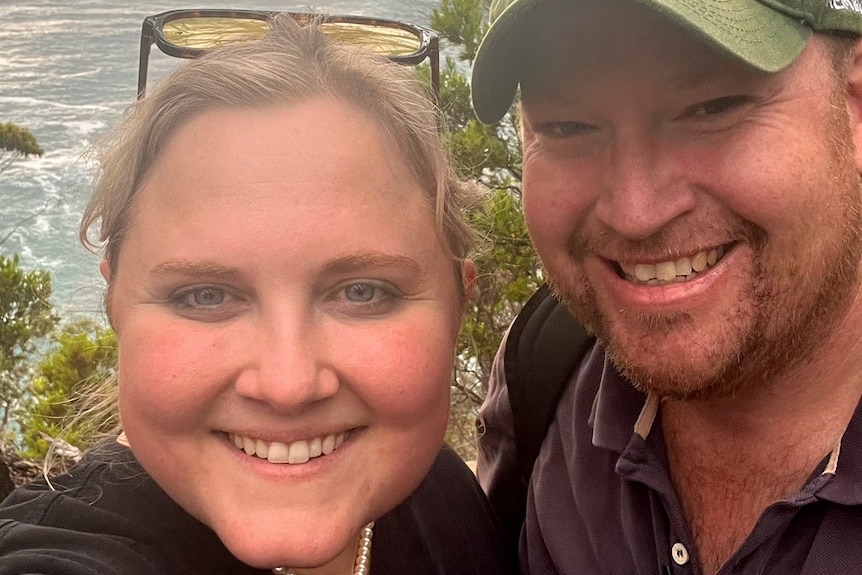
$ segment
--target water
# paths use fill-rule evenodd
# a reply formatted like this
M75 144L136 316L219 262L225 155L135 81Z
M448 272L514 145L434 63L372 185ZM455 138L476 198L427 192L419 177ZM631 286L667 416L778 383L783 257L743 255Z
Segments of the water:
M98 274L99 257L84 250L77 241L77 228L89 191L92 164L82 155L104 129L112 125L135 98L140 25L146 15L183 7L279 10L307 9L308 5L266 0L230 0L186 3L173 0L130 2L107 0L37 0L21 1L0 0L0 122L11 122L31 130L45 151L44 157L18 161L0 175L0 239L12 233L0 246L0 253L8 256L17 252L25 269L43 268L51 272L54 284L54 301L64 318L80 315L100 317L103 282ZM315 11L397 18L427 25L437 0L330 0L325 4L313 4ZM151 82L176 62L153 48L151 63ZM42 213L14 230L15 224L42 209Z

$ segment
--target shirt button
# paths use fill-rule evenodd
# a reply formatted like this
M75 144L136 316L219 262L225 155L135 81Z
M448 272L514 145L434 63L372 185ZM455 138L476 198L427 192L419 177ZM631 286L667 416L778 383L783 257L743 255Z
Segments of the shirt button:
M671 555L673 560L676 564L681 566L686 564L689 560L689 554L686 548L683 544L679 543L675 543L672 547L671 551Z

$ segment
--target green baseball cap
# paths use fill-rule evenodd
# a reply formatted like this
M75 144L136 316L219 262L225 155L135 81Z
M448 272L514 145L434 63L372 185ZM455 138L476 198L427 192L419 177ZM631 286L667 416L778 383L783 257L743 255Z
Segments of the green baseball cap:
M790 64L803 50L813 32L841 32L862 35L862 0L631 0L655 10L719 49L755 67L768 72L776 72ZM533 40L527 24L531 16L552 0L493 0L490 9L490 27L481 44L475 60L472 75L472 101L477 117L484 123L496 123L505 115L513 102L528 49ZM579 0L555 0L565 2L575 2Z

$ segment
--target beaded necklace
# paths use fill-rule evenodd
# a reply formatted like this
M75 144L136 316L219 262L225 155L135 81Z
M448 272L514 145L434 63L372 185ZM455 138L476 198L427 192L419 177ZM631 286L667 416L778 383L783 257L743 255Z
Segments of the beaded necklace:
M368 575L370 566L370 560L371 542L373 535L374 522L372 521L365 526L361 532L361 536L358 543L356 557L354 564L353 575ZM277 567L272 569L273 575L296 575L295 570L284 567Z

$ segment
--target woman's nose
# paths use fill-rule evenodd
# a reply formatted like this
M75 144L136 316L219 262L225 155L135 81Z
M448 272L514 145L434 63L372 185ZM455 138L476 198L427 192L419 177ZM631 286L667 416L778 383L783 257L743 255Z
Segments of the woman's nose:
M235 388L239 395L263 402L280 412L297 412L312 403L331 397L337 393L340 385L339 379L332 363L325 331L312 318L304 319L291 318L276 321L270 320L259 329L254 342L249 342L249 362L236 379Z

